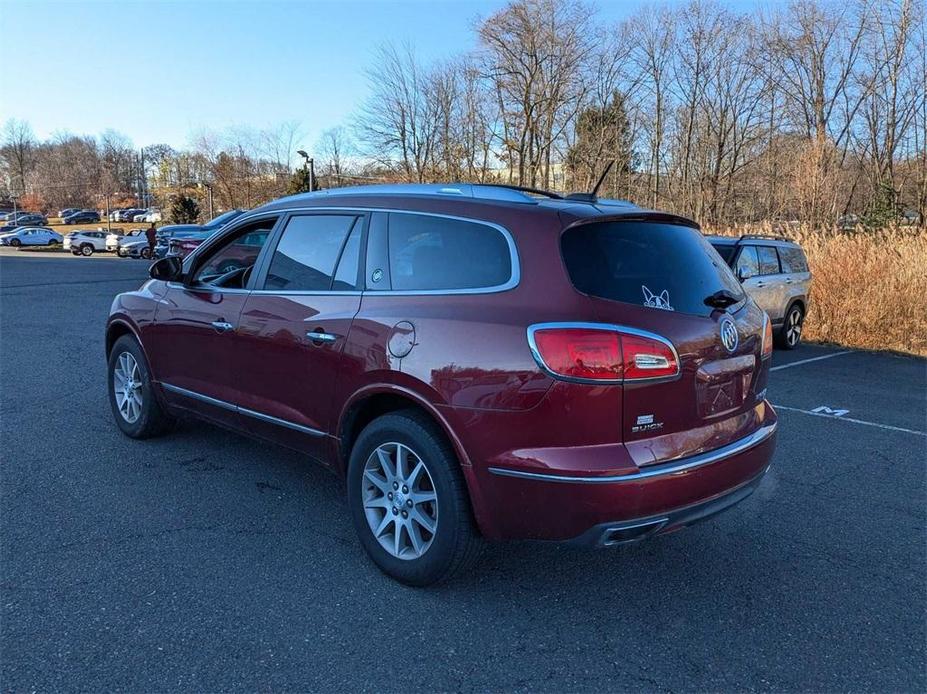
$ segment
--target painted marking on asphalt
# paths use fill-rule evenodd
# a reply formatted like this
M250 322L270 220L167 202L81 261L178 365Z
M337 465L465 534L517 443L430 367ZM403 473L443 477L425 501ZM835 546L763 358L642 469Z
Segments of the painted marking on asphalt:
M821 413L829 415L836 417L841 417L849 413L849 410L845 409L833 409L827 406L822 405L812 409L811 412L816 413Z
M924 437L927 437L927 432L915 430L852 418L840 415L831 414L821 411L815 411L773 404L774 409L801 413L809 415L874 427L892 431L912 434Z
M838 356L851 353L852 349L838 352L812 358L797 361L777 366L771 368L770 371L774 371L801 365L809 363L832 358Z

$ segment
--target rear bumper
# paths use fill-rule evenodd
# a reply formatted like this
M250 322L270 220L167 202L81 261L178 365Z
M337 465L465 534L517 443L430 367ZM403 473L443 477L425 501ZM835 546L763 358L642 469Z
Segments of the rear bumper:
M672 532L711 518L743 501L756 490L768 470L768 466L758 475L740 486L722 493L712 499L654 516L627 521L607 522L594 526L569 542L569 544L597 548L608 547L638 542L654 536Z
M484 535L491 539L537 539L573 542L593 546L603 546L632 541L681 528L720 512L746 498L758 485L768 469L775 447L777 420L773 410L766 406L764 420L750 434L717 449L664 463L634 468L623 474L598 476L570 474L565 470L542 473L475 465L466 472L471 488L479 487L474 497L477 518ZM589 453L576 448L576 470L584 468L582 457Z

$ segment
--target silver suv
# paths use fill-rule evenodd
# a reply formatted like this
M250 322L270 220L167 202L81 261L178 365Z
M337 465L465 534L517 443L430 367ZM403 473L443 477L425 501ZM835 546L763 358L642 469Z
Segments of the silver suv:
M811 277L804 252L798 244L782 237L751 235L737 238L725 237L708 237L709 242L734 271L748 293L769 316L775 330L776 344L783 349L795 349L800 343L803 324L809 305Z

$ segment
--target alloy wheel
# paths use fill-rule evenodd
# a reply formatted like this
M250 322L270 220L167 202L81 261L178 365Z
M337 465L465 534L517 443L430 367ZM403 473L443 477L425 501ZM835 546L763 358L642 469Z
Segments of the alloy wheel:
M790 347L796 346L800 340L802 329L802 315L800 310L796 308L789 312L786 328L786 341Z
M392 556L404 560L418 559L429 549L435 537L438 521L438 502L433 480L425 463L415 451L402 443L390 442L379 445L366 460L361 488L363 508L370 530L381 546Z
M113 386L118 410L125 421L130 424L135 423L138 419L141 413L143 403L141 390L143 383L140 369L134 356L129 352L122 352L117 359L113 374Z

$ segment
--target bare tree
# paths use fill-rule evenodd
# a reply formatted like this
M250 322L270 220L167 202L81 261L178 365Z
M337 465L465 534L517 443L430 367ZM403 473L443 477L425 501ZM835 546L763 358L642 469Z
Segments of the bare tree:
M33 168L36 142L32 129L28 122L15 119L10 119L5 122L2 131L2 145L0 145L0 155L7 171L9 179L10 194L21 194L25 192L28 178Z
M378 49L374 66L367 71L371 93L355 123L358 138L382 166L390 166L398 161L401 176L408 181L424 182L433 164L437 123L437 108L430 92L431 84L429 73L418 61L410 44L398 49L394 44L388 43Z

